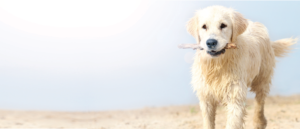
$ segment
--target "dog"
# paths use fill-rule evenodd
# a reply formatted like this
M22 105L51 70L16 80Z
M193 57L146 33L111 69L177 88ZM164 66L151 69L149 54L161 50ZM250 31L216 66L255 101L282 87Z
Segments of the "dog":
M217 105L221 104L226 106L228 113L226 127L226 129L244 129L244 117L246 113L245 108L246 97L248 88L256 94L255 99L254 124L255 129L265 129L267 125L267 121L264 115L264 102L267 95L269 93L271 81L274 72L275 62L275 57L281 57L286 55L290 50L292 45L296 43L297 39L292 38L282 39L274 42L270 41L267 29L263 24L245 19L240 13L232 9L221 6L210 6L196 12L195 16L187 22L187 30L196 40L202 49L203 50L198 49L195 54L194 61L192 68L192 79L191 83L200 101L200 106L203 118L203 123L204 129L215 129L215 118ZM229 43L234 43L237 47L237 49L225 49L225 46Z

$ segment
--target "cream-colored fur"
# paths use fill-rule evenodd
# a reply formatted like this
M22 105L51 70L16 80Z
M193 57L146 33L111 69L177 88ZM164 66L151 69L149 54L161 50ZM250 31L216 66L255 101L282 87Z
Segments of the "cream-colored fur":
M247 88L251 88L252 92L256 93L255 101L254 123L255 129L265 129L267 124L264 114L264 100L269 91L275 65L275 56L282 56L288 52L290 46L296 43L296 39L289 38L280 40L273 42L270 41L266 27L260 23L247 20L239 13L232 9L219 6L212 6L201 10L197 11L196 15L188 22L187 29L190 34L196 38L197 42L205 50L197 50L192 68L192 84L200 101L200 107L202 111L204 129L214 129L215 114L217 105L222 104L227 106L228 113L226 129L242 129L244 125L245 107ZM218 56L213 56L207 53L208 49L206 45L206 40L213 38L219 41L216 47L216 50L221 50L225 47L227 43L235 43L239 49L227 49L225 53ZM220 29L222 23L227 25L227 27ZM207 25L205 30L202 25Z

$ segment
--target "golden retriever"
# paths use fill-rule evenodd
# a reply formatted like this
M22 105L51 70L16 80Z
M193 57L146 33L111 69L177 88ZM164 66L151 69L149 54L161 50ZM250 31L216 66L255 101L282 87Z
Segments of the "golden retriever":
M255 100L254 125L255 129L265 129L267 124L264 114L264 101L270 89L271 79L273 75L275 64L275 56L280 57L285 55L290 50L290 46L296 43L296 39L289 38L279 40L274 42L270 41L266 27L260 23L251 21L246 19L239 13L230 8L226 8L221 6L211 6L196 12L195 16L188 21L187 26L188 32L195 38L202 49L197 50L192 67L192 85L200 101L200 106L203 118L203 124L205 129L214 129L215 125L215 116L216 108L219 103L226 105L228 113L226 127L226 129L241 129L244 127L245 106L246 95L248 86L256 95ZM225 49L226 44L233 43L237 46L237 49Z

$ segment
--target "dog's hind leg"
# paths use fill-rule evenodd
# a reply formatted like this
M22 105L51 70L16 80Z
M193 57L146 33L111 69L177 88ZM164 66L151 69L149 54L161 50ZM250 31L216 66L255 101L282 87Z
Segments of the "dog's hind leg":
M269 87L268 85L264 85L264 86L261 87L263 88L256 89L255 93L256 93L255 99L254 120L253 119L255 129L265 129L267 125L267 121L264 115L264 107L265 99L267 95Z
M264 114L264 110L265 98L266 98L268 93L269 93L271 80L271 76L267 76L263 77L264 76L257 76L252 83L251 87L251 91L255 93L257 95L255 96L254 115L253 121L254 127L256 129L265 129L267 125L267 121ZM268 77L270 78L265 78ZM272 73L271 71L270 73Z

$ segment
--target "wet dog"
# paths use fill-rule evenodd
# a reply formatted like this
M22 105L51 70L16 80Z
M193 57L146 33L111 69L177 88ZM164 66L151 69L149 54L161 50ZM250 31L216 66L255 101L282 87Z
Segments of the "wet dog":
M187 28L188 32L195 38L198 44L202 49L197 50L192 68L192 84L200 101L200 107L202 111L204 129L214 129L215 125L214 123L216 108L220 103L227 106L228 113L226 129L242 129L244 124L246 94L249 87L256 95L255 100L254 124L255 129L265 129L267 124L264 114L264 101L269 91L275 65L275 57L283 57L288 51L289 53L290 46L296 43L296 39L289 38L279 40L274 42L270 41L268 33L266 28L263 24L245 19L242 15L232 9L219 6L211 6L196 12L195 16L188 21ZM237 49L224 49L230 43L234 43L237 47Z

